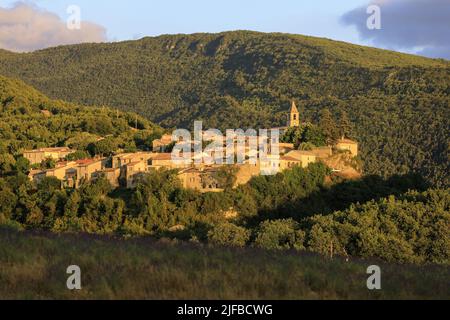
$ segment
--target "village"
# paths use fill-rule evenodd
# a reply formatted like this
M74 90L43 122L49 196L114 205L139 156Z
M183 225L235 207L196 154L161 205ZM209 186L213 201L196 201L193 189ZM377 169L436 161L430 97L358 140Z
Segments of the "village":
M227 164L208 164L193 157L190 161L174 161L172 153L168 152L174 143L172 135L167 134L152 142L152 151L147 152L121 153L114 154L110 157L100 157L70 161L66 160L67 156L77 151L67 147L45 148L24 151L23 156L33 165L39 164L48 159L55 161L54 168L42 170L38 168L29 172L29 179L38 184L44 177L54 177L60 180L62 188L79 188L82 184L102 177L106 178L114 188L135 188L145 175L153 170L166 169L176 169L179 178L184 188L197 190L201 192L218 192L223 191L224 187L218 178L218 174ZM235 168L235 178L234 187L245 184L253 177L264 173L269 168L278 172L297 166L306 168L309 164L322 161L335 171L341 170L330 160L336 152L345 152L352 157L358 156L358 142L342 137L334 146L317 147L310 150L296 150L293 143L277 143L279 155L262 160L259 154L250 154L253 150L245 148L246 160L241 163L233 164ZM300 115L294 102L292 102L286 127L278 128L281 132L289 128L301 126ZM257 159L251 161L252 156Z

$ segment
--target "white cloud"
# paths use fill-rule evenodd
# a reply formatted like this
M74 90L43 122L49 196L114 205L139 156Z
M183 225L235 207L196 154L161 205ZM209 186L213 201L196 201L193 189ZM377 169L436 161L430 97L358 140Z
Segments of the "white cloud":
M56 14L40 9L34 5L23 3L17 3L11 8L0 8L0 48L12 51L21 52L26 52L59 45L73 44L89 42L102 42L106 41L106 29L99 25L89 22L82 21L80 30L69 30L65 21L61 20Z

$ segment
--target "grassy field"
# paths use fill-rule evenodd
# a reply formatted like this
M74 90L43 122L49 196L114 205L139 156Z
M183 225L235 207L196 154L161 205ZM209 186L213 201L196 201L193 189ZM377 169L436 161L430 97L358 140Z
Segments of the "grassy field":
M414 299L450 299L449 285L450 268L445 266L419 266L386 264L374 261L351 260L347 262L340 259L330 260L313 254L289 252L272 252L249 248L245 249L215 248L189 243L174 243L167 241L155 241L150 239L126 240L103 238L84 235L59 235L30 232L21 232L0 228L0 299ZM382 271L382 290L369 291L366 286L366 268L372 264L378 264ZM74 264L81 267L82 291L69 291L66 287L66 267Z

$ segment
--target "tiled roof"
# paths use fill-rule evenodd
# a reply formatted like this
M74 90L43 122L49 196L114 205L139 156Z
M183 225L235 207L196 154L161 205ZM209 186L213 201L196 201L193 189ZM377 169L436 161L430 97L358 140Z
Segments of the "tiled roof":
M279 147L285 147L294 148L294 144L292 143L279 143L279 145L278 143Z
M170 153L162 153L158 154L151 159L155 160L171 160L172 158L172 154Z
M30 170L29 175L30 175L32 176L37 174L44 173L45 171L38 169L34 169L36 170Z
M158 143L158 142L161 143L165 143L170 144L172 141L172 135L164 135L159 139L155 139L154 141Z
M290 112L291 113L299 113L295 103L295 101L292 101Z
M135 162L131 162L127 164L126 165L126 166L130 166L129 167L137 165L141 163L141 161L133 161Z
M295 150L293 151L292 151L288 153L287 152L287 156L297 155L314 156L316 155L313 152L305 150Z
M47 152L68 152L73 151L69 148L65 147L57 147L55 148L42 148L31 150L26 150L23 152L30 153Z
M77 165L88 165L97 161L99 160L91 159L81 159L83 160L78 160L76 161Z
M281 158L280 159L284 161L292 161L299 162L301 161L297 159L289 156L281 156Z
M344 138L345 139L339 139L338 141L338 145L339 143L350 144L357 144L357 142L350 139Z

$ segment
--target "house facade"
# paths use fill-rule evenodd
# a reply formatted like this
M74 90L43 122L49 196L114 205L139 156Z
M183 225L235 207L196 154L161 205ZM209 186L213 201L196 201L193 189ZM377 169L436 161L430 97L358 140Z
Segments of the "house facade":
M348 151L352 154L351 155L355 157L358 156L358 143L355 141L349 139L343 138L342 138L337 142L336 147L337 149L343 151Z
M97 177L98 173L102 171L106 163L106 159L102 158L90 159L67 162L60 162L56 164L55 168L44 170L34 170L30 171L29 178L36 183L39 183L44 177L54 177L60 180L63 187L68 188L77 188L84 182L88 182Z
M47 170L32 170L29 175L31 180L38 182L45 177L55 177L61 181L63 187L72 188L77 188L85 182L104 177L115 187L135 188L145 175L153 170L168 169L177 169L180 181L185 188L197 190L201 192L211 192L224 190L217 175L222 165L217 164L213 165L205 163L205 158L214 157L214 150L195 154L186 161L174 161L171 153L164 152L172 142L172 136L165 135L160 139L155 140L153 146L154 152L119 153L108 159L103 158L89 159L67 162L58 162L55 168ZM296 150L293 143L279 143L278 148L280 154L273 155L268 146L267 157L261 151L250 148L248 136L244 145L239 147L246 154L244 163L232 165L236 167L236 181L234 187L248 183L253 177L263 174L274 174L295 167L305 168L318 161L324 162L333 155L335 149L349 152L354 156L358 156L358 143L348 139L340 139L335 146L318 147L311 150ZM24 156L33 164L40 163L46 159L61 160L74 151L68 148L41 148L41 149L25 151ZM300 127L300 115L294 101L292 103L288 117L288 127ZM236 158L240 141L236 136L233 141L234 155L228 155ZM227 141L225 137L217 142L227 148ZM221 152L218 156L222 158L226 155ZM207 137L208 132L203 132L204 138Z
M31 165L43 163L42 162L47 159L52 159L56 161L65 159L65 157L74 152L74 151L69 148L65 147L59 147L57 148L43 148L32 150L25 150L23 153L23 157L29 161Z

